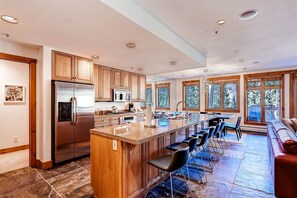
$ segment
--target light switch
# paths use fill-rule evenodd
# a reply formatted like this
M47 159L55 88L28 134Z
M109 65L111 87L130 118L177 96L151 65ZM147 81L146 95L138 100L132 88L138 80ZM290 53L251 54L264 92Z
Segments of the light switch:
M112 146L114 151L117 151L117 141L115 140L112 141Z

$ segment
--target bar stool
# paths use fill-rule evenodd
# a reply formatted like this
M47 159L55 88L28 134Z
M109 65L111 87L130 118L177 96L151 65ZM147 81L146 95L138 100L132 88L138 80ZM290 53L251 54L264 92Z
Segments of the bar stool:
M182 169L183 166L188 162L189 154L189 147L185 147L176 151L173 155L165 155L155 159L148 161L147 163L159 169L168 173L169 173L170 177L171 194L171 198L173 198L173 194L172 177L172 172L181 169L181 171L185 180L186 181L187 181L184 173ZM151 188L145 193L147 194Z
M185 148L185 147L189 147L189 159L187 165L188 178L190 181L190 176L189 172L188 165L191 160L193 160L195 166L198 172L198 175L200 179L199 183L204 183L198 168L198 166L194 158L195 156L194 150L195 151L198 140L198 138L196 137L190 137L192 138L188 141L190 142L178 142L170 145L166 147L168 150L175 151Z

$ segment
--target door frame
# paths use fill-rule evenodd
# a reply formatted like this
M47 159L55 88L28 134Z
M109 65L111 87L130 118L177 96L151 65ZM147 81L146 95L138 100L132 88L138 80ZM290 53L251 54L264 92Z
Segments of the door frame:
M29 164L32 168L37 166L36 155L36 77L37 79L36 70L37 60L32 58L30 58L14 55L3 53L0 52L0 59L5 60L23 63L27 63L29 66Z

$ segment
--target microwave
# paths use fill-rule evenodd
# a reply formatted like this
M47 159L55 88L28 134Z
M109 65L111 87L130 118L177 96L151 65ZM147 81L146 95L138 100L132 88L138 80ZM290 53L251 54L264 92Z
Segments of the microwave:
M131 100L131 94L132 96L131 90L127 89L114 89L113 92L113 101L116 102L130 102Z

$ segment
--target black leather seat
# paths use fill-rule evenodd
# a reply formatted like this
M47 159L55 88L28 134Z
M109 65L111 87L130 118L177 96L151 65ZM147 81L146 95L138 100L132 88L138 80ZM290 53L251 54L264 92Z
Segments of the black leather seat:
M182 172L185 180L186 180L186 178L182 169L181 168L187 163L189 156L189 147L185 147L176 151L173 155L165 155L155 159L148 161L147 163L163 171L165 171L169 173L170 175L171 193L171 197L173 198L172 175L172 172L177 171L175 170L181 169Z
M235 130L237 136L238 142L239 140L240 139L242 134L241 133L240 123L241 123L242 116L238 116L238 118L236 124L232 123L226 122L225 127L225 132L228 128L229 129Z

